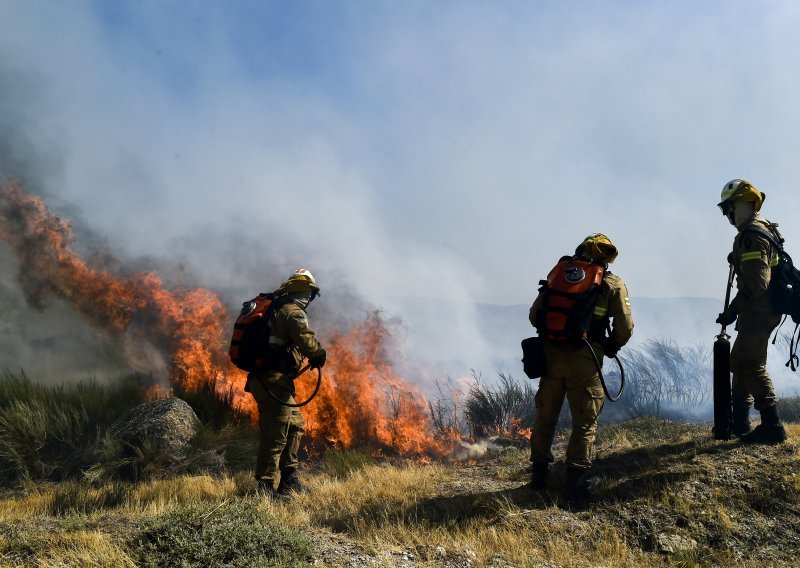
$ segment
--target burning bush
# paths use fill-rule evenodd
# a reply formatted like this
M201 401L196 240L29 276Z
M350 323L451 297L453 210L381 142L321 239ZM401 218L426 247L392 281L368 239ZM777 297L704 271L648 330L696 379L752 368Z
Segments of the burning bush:
M478 438L493 436L507 436L528 439L534 419L536 389L528 382L520 384L509 375L499 373L499 383L494 387L488 387L483 383L478 375L474 374L474 382L470 387L465 403L465 420L472 436Z

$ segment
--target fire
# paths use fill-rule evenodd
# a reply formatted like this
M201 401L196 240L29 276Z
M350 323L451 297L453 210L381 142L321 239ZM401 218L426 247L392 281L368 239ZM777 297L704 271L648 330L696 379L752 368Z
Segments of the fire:
M124 275L90 265L73 250L74 233L69 222L54 215L39 197L25 193L18 183L0 187L0 238L5 241L19 262L20 279L30 304L41 309L49 297L59 298L69 303L92 324L110 333L120 335L135 330L166 357L170 384L192 391L211 381L220 392L233 391L235 404L255 417L257 410L251 396L243 391L246 375L229 362L227 350L232 321L227 309L217 294L206 288L166 287L157 273L150 271ZM424 398L417 389L398 375L386 358L391 336L378 314L373 314L348 331L322 339L329 353L322 387L316 399L304 409L309 445L318 448L325 446L349 447L355 444L371 444L407 455L443 454L444 444L433 437ZM307 395L313 381L307 374L298 383L300 400ZM163 387L153 386L152 396L163 395Z
M314 402L309 405L306 415L306 429L313 439L347 447L364 440L371 440L383 446L393 448L402 454L442 453L443 447L430 434L429 418L424 399L416 389L400 378L387 361L389 334L378 314L371 314L366 320L343 335L333 337L326 345L329 352L328 362L324 368L324 382ZM304 378L298 396L303 399L311 388L311 380Z

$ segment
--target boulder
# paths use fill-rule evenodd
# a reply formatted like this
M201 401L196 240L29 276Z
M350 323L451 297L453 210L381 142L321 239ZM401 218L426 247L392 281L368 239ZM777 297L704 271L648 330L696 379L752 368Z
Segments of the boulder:
M183 400L177 398L153 399L126 412L109 427L107 434L111 439L122 443L129 447L141 448L146 442L162 457L169 462L177 462L185 459L190 442L197 432L201 422L191 407Z

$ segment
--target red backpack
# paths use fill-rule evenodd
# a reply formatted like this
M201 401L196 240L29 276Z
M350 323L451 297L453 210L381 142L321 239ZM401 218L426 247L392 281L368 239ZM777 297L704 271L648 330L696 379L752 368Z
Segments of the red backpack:
M262 293L252 300L243 303L242 309L235 323L229 351L230 358L234 365L243 370L249 372L264 366L269 356L268 342L270 331L273 300L274 296L270 293L266 294Z
M550 272L546 280L540 281L540 293L544 294L544 304L537 314L536 326L540 336L549 341L563 342L568 341L578 342L590 336L595 306L606 270L605 264L578 257L565 256L560 259L558 263Z

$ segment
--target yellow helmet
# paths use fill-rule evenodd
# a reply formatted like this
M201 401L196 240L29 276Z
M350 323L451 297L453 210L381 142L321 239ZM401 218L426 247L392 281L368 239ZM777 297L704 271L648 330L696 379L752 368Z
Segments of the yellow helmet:
M297 270L288 278L283 282L276 292L279 295L286 293L297 292L312 292L312 296L319 294L320 289L310 271L304 268Z
M580 245L576 249L576 254L584 254L594 260L608 264L614 262L618 255L618 249L607 236L601 233L595 233L586 237Z
M727 214L726 210L733 201L747 201L754 202L755 210L759 211L766 197L764 193L756 189L749 181L742 179L734 179L725 184L721 193L721 202L717 205L722 209L723 214Z

